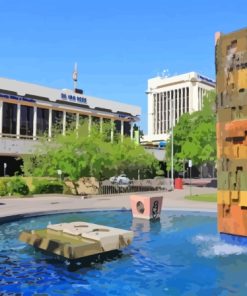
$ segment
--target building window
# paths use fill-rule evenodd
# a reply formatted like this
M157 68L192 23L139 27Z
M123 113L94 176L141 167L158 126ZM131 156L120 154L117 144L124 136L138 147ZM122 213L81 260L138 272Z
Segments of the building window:
M111 119L105 118L103 118L103 133L105 134L106 138L107 141L111 141L111 131L112 127L111 123Z
M49 125L49 109L37 108L37 135L40 136L46 133L47 133Z
M182 93L183 107L183 113L187 112L186 111L186 106L185 108L186 104L186 99L185 92L185 88L182 89Z
M63 111L52 110L52 126L53 130L59 132L59 133L62 132L63 128Z
M95 124L99 124L100 122L100 118L98 117L92 116L92 123Z
M181 93L181 89L179 89L179 104L178 102L179 106L179 119L182 113L182 104Z
M167 111L167 103L166 94L168 93L164 92L164 130L166 133L167 129L167 115L166 117Z
M25 106L21 105L21 109L20 124L20 135L24 135L31 136L33 135L33 107Z
M66 112L66 130L70 130L75 128L76 124L76 113L72 113Z
M114 121L115 129L116 133L121 133L121 121L120 120L116 120Z
M88 130L89 116L84 114L79 114L79 126L80 130L83 134L88 135Z
M160 132L160 96L161 95L157 94L157 134L161 133Z
M6 134L16 134L17 116L17 105L15 104L4 103L6 102L3 103L2 122L2 132Z
M170 98L170 93L168 90L168 98L167 111L168 109L167 116L167 129L169 130L171 126L170 113L171 115L170 108L170 104L171 106L170 101L171 103Z
M177 117L178 103L177 105L178 101L177 94L177 90L175 90L175 94L174 101L175 104L173 105L175 105L174 112L173 111L175 119L175 123L176 123L178 118Z
M79 115L79 126L82 126L84 124L88 125L89 117L88 115L80 114Z
M154 134L156 134L157 130L156 132L156 122L157 118L156 114L157 110L156 101L156 94L154 94L154 103L153 104L154 108L153 111L154 109L153 113L154 111L153 118L154 118L153 123Z
M188 113L189 111L189 87L186 87L186 107Z
M131 125L130 122L124 122L124 135L129 136L130 136Z

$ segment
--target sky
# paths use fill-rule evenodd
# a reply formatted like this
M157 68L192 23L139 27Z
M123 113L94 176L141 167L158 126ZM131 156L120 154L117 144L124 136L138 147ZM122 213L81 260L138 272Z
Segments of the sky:
M142 110L140 126L146 134L147 128L147 97L145 93L147 86L147 80L156 76L161 76L164 70L168 70L169 76L194 71L214 79L215 75L214 62L214 32L219 31L227 33L247 27L247 0L237 0L233 1L221 0L187 1L179 0L126 0L122 1L104 0L21 0L0 0L0 77L18 80L42 85L55 88L73 88L72 74L75 61L78 65L78 87L84 90L85 95L103 98L140 106Z

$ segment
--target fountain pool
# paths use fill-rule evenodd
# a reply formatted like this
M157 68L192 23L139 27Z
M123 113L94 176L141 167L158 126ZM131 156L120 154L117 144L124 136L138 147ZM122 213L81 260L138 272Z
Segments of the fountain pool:
M245 274L247 262L247 247L228 244L221 241L217 232L217 221L215 213L210 213L167 211L162 211L160 221L156 222L133 219L130 211L96 211L50 215L33 218L28 218L0 225L0 289L1 295L115 295L208 295L246 295L247 281ZM132 244L120 252L101 258L96 257L90 262L79 261L72 264L65 260L39 252L18 240L19 233L24 230L44 228L50 223L81 221L134 230L135 236Z

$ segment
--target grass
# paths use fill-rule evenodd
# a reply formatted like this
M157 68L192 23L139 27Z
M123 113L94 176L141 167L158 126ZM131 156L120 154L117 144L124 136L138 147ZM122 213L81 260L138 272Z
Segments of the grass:
M191 195L189 195L185 196L185 199L196 201L211 202L217 202L217 195L215 192L214 194L210 194L194 195L189 196Z

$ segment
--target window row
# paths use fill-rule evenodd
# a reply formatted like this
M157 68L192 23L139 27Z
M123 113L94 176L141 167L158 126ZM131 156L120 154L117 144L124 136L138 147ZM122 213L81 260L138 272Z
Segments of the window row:
M19 121L20 131L20 135L29 136L34 136L34 128L36 128L36 136L42 136L48 134L49 126L49 109L41 108L37 107L36 123L36 127L35 124L34 108L29 106L20 105L20 117ZM4 102L2 110L2 133L16 135L17 133L17 105ZM57 130L62 132L64 123L63 122L64 118L63 111L52 110L52 115L51 126L52 130ZM66 112L65 124L66 130L75 127L76 123L76 113ZM125 122L124 120L123 134L130 136L131 130L131 126L130 122ZM88 125L89 119L88 115L79 114L79 125L83 123L87 123ZM121 133L121 120L114 120L116 133ZM92 124L100 124L100 118L92 115ZM110 122L110 119L102 118L104 123Z
M165 92L154 94L153 100L154 106L154 134L160 134L168 132L171 128L179 119L182 114L189 112L189 87L173 90Z

